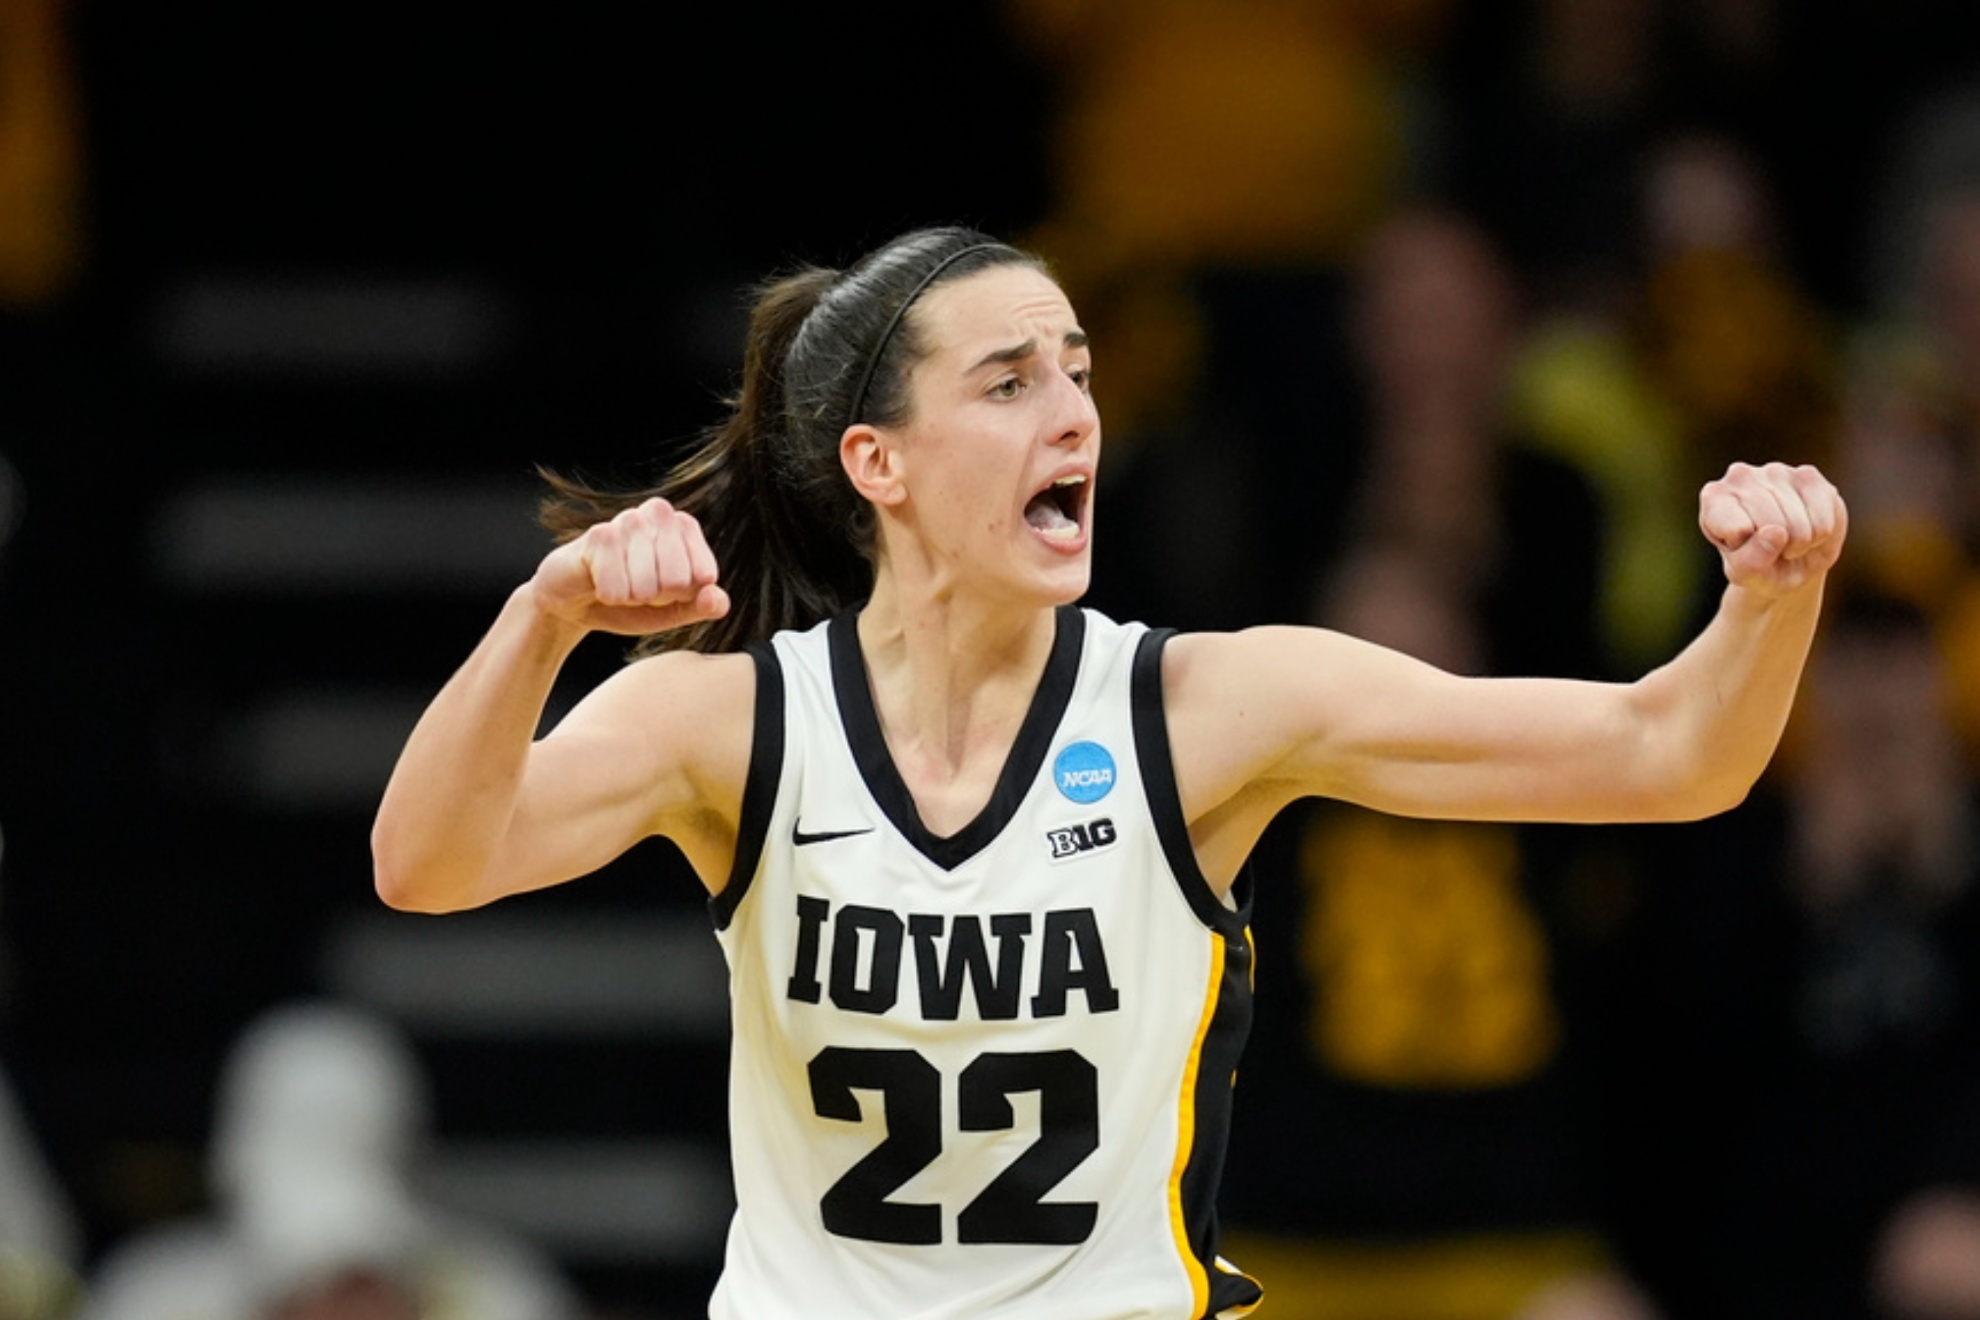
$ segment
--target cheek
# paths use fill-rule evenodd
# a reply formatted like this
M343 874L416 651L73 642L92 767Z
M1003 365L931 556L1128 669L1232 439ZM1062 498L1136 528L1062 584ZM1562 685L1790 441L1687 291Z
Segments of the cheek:
M1021 442L997 428L967 428L954 424L937 437L931 437L914 480L916 499L924 512L923 532L945 540L952 538L969 540L1006 534L1022 519L1018 511L1024 497L1020 489L1026 480L1026 452Z
M989 530L1007 525L1012 519L1013 491L1018 481L1008 466L989 461L958 465L943 476L941 497L944 505L959 515L958 525L980 525Z
M958 467L930 477L919 496L922 534L934 542L958 549L1002 534L1010 518L1002 494L1005 484L990 474Z

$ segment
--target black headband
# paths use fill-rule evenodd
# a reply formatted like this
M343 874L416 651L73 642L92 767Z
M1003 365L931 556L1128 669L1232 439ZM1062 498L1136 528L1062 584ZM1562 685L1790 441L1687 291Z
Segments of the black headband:
M908 310L944 271L961 259L974 253L1003 250L1005 245L997 243L978 243L961 248L944 258L928 271L900 303L878 338L866 362L845 425L849 427L859 422L871 382L880 360Z

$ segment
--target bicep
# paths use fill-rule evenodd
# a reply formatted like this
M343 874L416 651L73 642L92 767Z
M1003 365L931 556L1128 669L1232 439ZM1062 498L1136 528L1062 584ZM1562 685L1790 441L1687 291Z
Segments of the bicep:
M1608 820L1654 813L1647 723L1632 687L1561 679L1460 677L1382 647L1316 628L1267 628L1212 639L1182 660L1178 701L1191 707L1182 717L1211 772L1200 785L1202 804L1214 807L1219 795L1257 798L1272 810L1297 797L1324 795L1403 815L1477 819Z
M704 879L726 872L725 842L732 848L751 736L752 667L746 657L668 655L630 665L584 698L560 723L532 745L504 850L508 864L527 889L596 870L645 838L660 835L676 841Z

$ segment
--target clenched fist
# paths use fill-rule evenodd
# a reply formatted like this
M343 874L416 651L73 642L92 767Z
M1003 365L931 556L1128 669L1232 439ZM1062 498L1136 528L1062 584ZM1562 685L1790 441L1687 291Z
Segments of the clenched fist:
M1815 467L1770 463L1760 468L1736 462L1721 479L1706 483L1700 494L1700 528L1721 554L1727 581L1767 597L1782 597L1820 578L1837 562L1847 531L1847 509L1838 491Z
M649 635L724 616L730 607L729 595L717 584L718 566L697 519L657 496L592 527L546 556L530 583L540 609L587 629L630 635Z

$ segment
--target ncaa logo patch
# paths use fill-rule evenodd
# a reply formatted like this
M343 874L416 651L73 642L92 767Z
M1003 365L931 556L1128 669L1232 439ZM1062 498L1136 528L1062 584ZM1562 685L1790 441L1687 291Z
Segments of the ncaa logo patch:
M1113 788L1116 776L1114 759L1106 748L1095 742L1081 741L1068 746L1060 752L1053 765L1054 783L1062 795L1076 803L1091 804L1104 798Z

